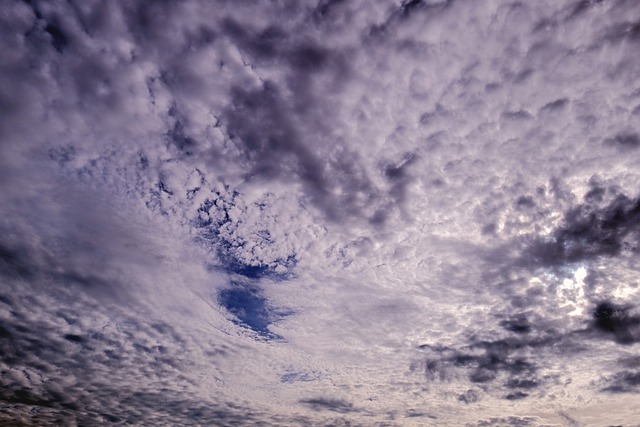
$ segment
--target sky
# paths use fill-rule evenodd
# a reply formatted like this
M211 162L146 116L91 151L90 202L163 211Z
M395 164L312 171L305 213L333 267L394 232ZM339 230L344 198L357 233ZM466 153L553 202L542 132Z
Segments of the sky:
M640 426L640 198L640 8L635 0L182 0L178 1L0 0L0 424L18 426L74 425L243 426Z

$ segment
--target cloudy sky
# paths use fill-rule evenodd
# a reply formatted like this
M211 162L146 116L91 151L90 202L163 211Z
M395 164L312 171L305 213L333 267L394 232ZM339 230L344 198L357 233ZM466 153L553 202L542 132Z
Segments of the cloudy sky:
M640 426L640 199L640 8L635 0L186 0L182 1L0 0L0 421L3 425L432 426Z

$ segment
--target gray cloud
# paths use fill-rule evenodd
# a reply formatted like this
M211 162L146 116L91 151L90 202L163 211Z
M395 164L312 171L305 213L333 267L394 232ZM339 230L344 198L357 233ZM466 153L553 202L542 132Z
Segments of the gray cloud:
M299 402L308 406L317 411L327 410L332 412L345 413L357 411L351 403L338 399L316 398L310 399L304 399Z
M640 341L640 316L632 314L631 307L619 306L606 301L598 304L593 312L594 322L593 327L597 330L613 337L616 342L620 344L631 344Z
M485 420L480 421L476 424L478 427L483 426L500 426L504 425L509 426L527 426L532 425L532 423L536 421L534 417L515 417L496 417Z
M518 399L527 397L530 391L545 387L546 382L555 381L554 376L541 374L540 370L547 362L544 358L551 358L551 349L567 346L567 338L555 335L530 337L513 336L493 341L475 341L461 349L443 348L430 349L431 352L436 351L422 365L427 381L446 380L463 372L469 384L482 387L484 392L471 389L458 396L458 400L467 404L477 402L485 392L508 391L503 397L508 400Z
M605 191L615 194L615 189L606 189L596 186L585 195L586 200L593 203L580 204L565 213L563 225L554 231L553 235L545 241L534 242L523 256L523 262L535 262L548 266L560 265L594 259L600 256L617 256L624 250L634 251L638 236L635 227L637 216L640 212L637 201L622 194L617 194L609 203L602 206L601 198Z
M149 320L142 324L137 317L130 317L124 308L101 299L96 299L71 288L63 289L69 280L32 280L30 285L20 281L4 281L3 304L12 314L8 317L3 316L1 365L4 372L1 397L4 421L19 420L36 425L53 425L60 420L64 423L129 423L154 422L163 423L169 418L172 424L210 423L222 420L250 423L252 418L250 411L211 402L203 402L188 394L176 392L177 388L189 384L185 377L181 381L176 374L184 369L185 359L184 347L188 345L172 327L161 320ZM86 309L92 309L96 314L110 311L120 325L115 329L106 327L95 329L86 326ZM6 294L9 283L13 284L13 292ZM37 288L44 286L53 289L48 292ZM31 297L24 293L25 288L32 290Z
M284 176L299 175L321 202L328 197L328 191L320 161L311 153L290 121L293 112L289 110L282 101L277 88L271 82L265 82L264 86L257 91L247 92L241 88L236 88L233 96L234 104L229 114L229 131L233 138L237 135L241 144L246 148L246 156L248 163L252 168L248 175L249 180L254 176L269 178ZM283 168L284 165L291 165L289 170Z
M603 391L611 393L640 393L640 372L636 371L621 371L607 379L608 385L602 389Z

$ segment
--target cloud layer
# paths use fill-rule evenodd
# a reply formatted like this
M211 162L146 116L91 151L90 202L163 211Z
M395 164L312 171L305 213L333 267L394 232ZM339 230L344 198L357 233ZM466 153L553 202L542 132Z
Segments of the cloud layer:
M640 12L632 1L550 1L528 2L455 0L267 2L15 1L2 7L0 87L0 334L2 381L0 420L16 424L291 425L634 425L640 383L637 260L639 232L638 166L640 97L638 49Z

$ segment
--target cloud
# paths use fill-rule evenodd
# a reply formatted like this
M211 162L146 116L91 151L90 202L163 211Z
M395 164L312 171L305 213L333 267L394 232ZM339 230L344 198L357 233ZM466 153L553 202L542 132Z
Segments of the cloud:
M637 342L640 338L640 317L629 313L630 307L618 306L606 301L598 304L594 311L594 328L606 334L613 335L616 342L620 344L631 344Z
M321 201L329 196L320 162L308 149L302 142L302 136L298 135L294 127L289 120L293 112L287 110L280 98L277 87L267 81L262 88L256 91L248 92L238 87L233 95L234 103L232 110L227 114L230 134L237 135L242 144L246 147L246 156L251 166L248 178L255 176L266 178L275 178L284 175L300 176L303 181L313 189L313 195ZM291 170L283 169L283 165L291 165Z
M563 225L553 233L551 241L537 243L524 255L528 259L535 260L545 265L562 264L584 261L601 256L618 256L623 249L633 249L636 240L635 219L640 212L637 201L630 198L623 194L619 194L607 205L601 207L588 204L578 205L565 214ZM587 198L594 199L604 191L597 186L587 194Z
M136 423L171 419L174 424L185 425L201 422L237 422L250 423L253 416L250 411L221 403L203 402L192 393L176 392L190 382L185 377L180 381L178 373L185 371L194 343L171 325L152 317L145 320L128 312L128 308L103 298L95 298L78 291L66 280L40 280L27 283L19 280L5 281L5 292L10 285L13 296L4 298L3 304L13 314L3 318L2 357L0 361L7 375L3 376L2 393L3 419L43 425L59 422L98 423ZM52 292L35 291L41 286L51 286ZM87 307L93 308L93 320L86 316ZM32 291L30 295L23 292L26 287Z
M627 423L625 396L635 393L635 365L620 364L637 343L637 166L639 91L636 54L638 13L632 2L563 1L559 2L384 1L242 2L189 0L181 2L11 2L0 17L3 68L0 72L0 247L3 392L0 401L6 418L34 424L78 423L263 424L371 424L540 425L564 422L551 406L581 424L586 402L605 398L619 403L617 423Z
M606 140L607 143L619 146L626 149L626 148L630 149L637 148L640 144L640 136L636 133L620 133L611 138Z
M487 420L483 420L478 423L477 426L490 426L497 425L520 426L527 426L532 425L536 418L528 417L495 417Z
M640 384L640 373L632 371L623 371L617 373L609 379L609 385L602 390L612 393L636 393L640 392L639 388Z
M527 339L514 336L506 339L474 342L462 349L430 349L434 354L425 360L423 367L426 379L430 381L444 381L459 377L459 371L463 372L469 387L475 385L483 388L483 392L470 389L458 396L458 400L467 404L477 402L485 392L509 391L503 398L510 400L525 398L529 395L528 391L544 388L546 382L555 380L554 375L547 373L546 358L551 358L550 349L562 345L563 337L539 337Z
M308 406L317 411L327 410L332 412L345 413L356 411L351 403L341 400L335 399L317 398L312 399L308 399L302 400L299 402Z

